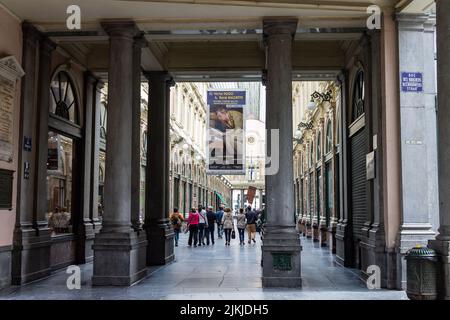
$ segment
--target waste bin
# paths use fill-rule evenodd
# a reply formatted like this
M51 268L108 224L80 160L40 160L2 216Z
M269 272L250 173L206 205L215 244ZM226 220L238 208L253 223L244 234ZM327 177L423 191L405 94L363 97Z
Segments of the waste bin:
M434 250L424 246L416 246L408 251L406 254L407 272L407 296L412 300L435 300L437 297L437 271L438 273L437 261L438 261L436 252Z

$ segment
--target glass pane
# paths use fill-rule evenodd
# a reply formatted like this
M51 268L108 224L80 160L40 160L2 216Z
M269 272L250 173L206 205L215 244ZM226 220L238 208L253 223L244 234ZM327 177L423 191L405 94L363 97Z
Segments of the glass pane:
M72 84L66 72L62 71L56 75L51 83L50 93L51 97L50 108L50 112L60 117L73 122L77 124L77 107L75 99L75 92Z
M53 235L64 233L72 233L71 209L72 193L72 169L73 149L74 145L72 139L63 136L50 131L48 135L48 149L47 172L47 217L48 225L51 230Z

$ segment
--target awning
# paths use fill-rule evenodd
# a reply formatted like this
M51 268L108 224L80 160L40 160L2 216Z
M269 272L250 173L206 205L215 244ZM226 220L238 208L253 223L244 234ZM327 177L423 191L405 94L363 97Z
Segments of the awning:
M227 205L225 204L227 204L226 201L221 194L215 191L213 192L219 197L221 204Z

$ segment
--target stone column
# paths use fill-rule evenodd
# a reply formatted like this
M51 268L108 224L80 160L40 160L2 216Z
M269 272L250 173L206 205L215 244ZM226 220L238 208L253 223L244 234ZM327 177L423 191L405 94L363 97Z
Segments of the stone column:
M139 236L132 228L131 221L131 176L132 164L131 160L133 123L131 110L133 102L133 38L138 32L133 21L102 22L103 27L110 37L110 48L108 82L108 112L107 125L109 129L106 142L107 151L105 177L105 206L102 230L96 235L93 247L94 251L94 269L92 281L93 285L130 285L146 275L145 258L145 248L147 243L144 235Z
M264 232L264 240L262 246L263 274L262 283L264 287L301 287L300 239L295 227L295 223L292 218L294 210L294 196L293 183L285 183L292 180L293 175L292 120L292 45L297 23L297 19L265 19L263 29L267 49L266 53L267 73L266 99L267 103L266 120L268 149L272 157L275 157L276 146L271 143L271 130L278 130L279 134L278 148L279 152L279 161L278 171L271 175L266 175L267 220Z
M140 182L141 160L141 73L141 58L142 48L145 43L144 37L140 35L135 40L133 46L133 65L132 78L133 84L132 93L133 97L132 108L132 142L131 157L132 161L131 180L131 194L132 198L131 205L131 223L135 231L142 230L140 219Z
M100 119L101 97L101 91L104 85L103 81L97 81L94 87L94 93L93 91L94 98L92 114L93 114L91 135L92 133L92 141L91 148L92 146L91 171L91 186L92 184L90 199L90 216L96 233L101 229L101 222L98 215L99 179L99 161L100 129Z
M441 258L441 278L439 282L443 285L439 288L439 294L440 298L450 299L450 164L450 90L448 90L448 84L450 80L450 41L450 2L445 0L436 0L436 7L437 43L437 70L438 92L438 109L437 113L438 123L438 166L439 188L439 221L440 225L438 230L439 234L436 239L431 241L431 245L439 254Z
M48 149L48 126L50 95L51 69L51 55L56 46L53 42L46 38L40 41L39 60L38 91L37 116L37 132L36 136L37 144L37 154L35 168L35 192L36 196L35 209L35 226L39 231L40 236L46 234L50 237L46 216L47 212L47 171Z
M168 97L169 88L173 81L167 72L162 72L157 71L144 73L149 82L149 116L148 121L149 125L148 134L148 143L146 173L146 198L145 203L146 207L145 226L148 241L147 256L147 265L161 265L166 264L174 259L174 252L173 231L168 222L169 194L169 163L170 159L169 128L169 113L170 109Z
M326 183L327 175L326 168L325 151L326 131L325 125L326 123L322 117L319 122L321 133L320 137L321 139L317 141L322 146L320 147L321 153L321 181L319 186L319 198L320 206L319 219L320 241L320 246L324 247L328 245L328 227L326 219L327 205L327 198Z
M341 87L341 104L342 108L340 114L340 130L338 133L340 137L339 152L339 188L340 206L338 209L340 213L336 231L336 259L338 263L347 267L352 266L352 235L351 222L349 218L349 190L347 180L348 182L348 159L349 153L347 141L348 133L347 117L345 112L347 104L348 90L348 75L346 70L339 74L337 80Z
M36 132L37 115L36 104L36 78L38 71L38 61L37 57L39 42L41 35L37 29L30 24L25 22L22 26L23 36L23 49L22 66L25 74L21 81L20 137L18 175L17 212L13 239L12 266L12 281L14 285L19 285L46 276L49 272L46 267L42 270L39 265L35 265L29 262L35 260L39 256L39 252L35 252L36 234L33 224L35 194L34 190L35 178L33 173L35 169L37 141ZM30 151L23 149L23 142L25 138L30 138L32 142L32 147ZM24 170L25 166L29 166L30 172L26 174Z
M47 38L42 38L40 42L39 53L39 70L37 88L37 105L35 142L36 154L35 158L34 169L31 173L34 177L34 191L35 197L33 217L33 224L36 234L30 246L30 255L27 262L27 268L36 270L33 275L30 271L29 280L47 276L50 275L50 261L51 233L48 227L47 214L47 171L48 149L48 126L50 95L51 69L51 58L52 52L56 47L54 43ZM33 168L33 163L30 167Z
M436 117L435 101L436 93L434 49L434 20L427 15L399 14L397 18L399 37L399 72L421 72L423 76L423 92L400 92L401 149L402 165L402 222L399 233L400 247L400 252L402 256L402 287L406 288L406 262L404 258L405 253L417 244L427 245L428 240L434 239L438 223L438 187L437 164ZM422 159L425 161L411 161L411 159Z
M91 215L91 196L94 185L91 180L92 173L93 137L92 130L96 130L93 126L95 106L95 100L96 96L95 91L95 87L97 80L95 76L90 72L86 72L84 78L85 86L84 93L85 97L84 102L84 112L83 121L84 137L82 151L83 160L81 163L81 177L80 182L82 186L81 201L82 217L78 219L77 233L79 237L77 244L77 262L84 263L93 259L92 247L94 236L94 228Z

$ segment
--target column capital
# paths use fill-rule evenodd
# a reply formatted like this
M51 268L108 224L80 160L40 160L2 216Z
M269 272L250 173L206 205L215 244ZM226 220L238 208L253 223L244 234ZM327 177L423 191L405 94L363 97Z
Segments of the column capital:
M424 31L425 25L429 24L433 25L437 24L434 15L419 13L421 14L413 13L397 13L395 17L399 29L401 30L420 31Z
M105 84L103 80L99 79L97 79L97 81L95 85L96 89L99 91L103 89Z
M51 53L57 46L54 42L47 37L42 37L41 41L40 42L40 53L43 54L50 55Z
M166 71L144 71L143 73L145 77L149 82L158 81L165 81L167 85L171 87L171 86L175 85L175 82L172 76Z
M27 21L22 22L22 31L24 40L36 45L38 41L42 38L42 34L34 25Z
M136 48L141 49L147 46L147 40L145 39L144 32L141 31L137 33L137 34L134 38L134 42L133 44Z
M111 37L122 37L131 39L139 35L139 30L134 21L128 20L107 20L101 22L101 26L107 34Z
M100 80L90 71L85 71L85 78L86 82L90 84L94 85Z
M296 32L298 22L298 18L265 18L263 21L263 32L264 36L280 35L285 34L291 35L293 37Z

